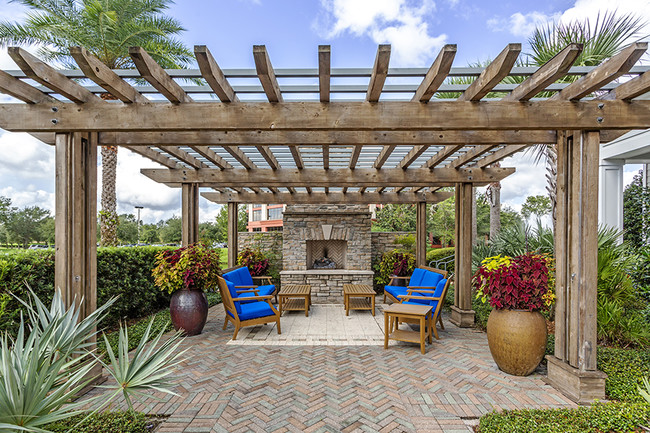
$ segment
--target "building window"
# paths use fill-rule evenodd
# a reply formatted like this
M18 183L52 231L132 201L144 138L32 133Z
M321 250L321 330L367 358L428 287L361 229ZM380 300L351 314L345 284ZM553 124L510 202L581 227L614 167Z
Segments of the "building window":
M277 226L273 227L267 227L267 231L283 231L283 227L281 226Z
M262 230L262 228L260 227L255 227L254 229L253 227L253 232L261 232Z
M252 219L252 221L260 221L262 216L262 212L261 209L255 209L257 210L253 210Z
M283 208L281 207L276 207L274 208L268 208L267 213L268 211L268 220L278 220L282 219Z

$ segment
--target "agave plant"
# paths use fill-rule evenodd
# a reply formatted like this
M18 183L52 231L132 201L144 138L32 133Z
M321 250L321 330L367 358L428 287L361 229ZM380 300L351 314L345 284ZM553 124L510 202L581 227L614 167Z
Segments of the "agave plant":
M148 345L153 319L150 323L137 348L129 359L127 331L121 327L117 355L107 343L109 365L92 352L88 340L95 337L97 326L114 300L113 299L83 320L79 320L80 310L76 305L65 307L60 291L56 291L49 310L30 289L30 302L20 301L27 306L31 327L27 326L25 318L21 316L18 334L14 340L5 332L0 338L0 431L19 432L47 432L46 425L81 413L81 407L95 407L95 412L105 407L121 394L132 410L132 397L150 397L143 391L150 390L172 393L168 377L184 352L177 352L183 338L177 332L161 344L163 330ZM113 392L107 397L102 395L79 401L72 400L93 379L90 373L98 364L103 365L117 383L103 387Z

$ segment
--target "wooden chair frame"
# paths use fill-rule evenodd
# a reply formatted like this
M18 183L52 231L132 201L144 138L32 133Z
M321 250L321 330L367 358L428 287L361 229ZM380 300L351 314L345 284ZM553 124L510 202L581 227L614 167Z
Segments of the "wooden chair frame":
M272 295L248 297L240 297L233 299L227 286L225 279L218 277L218 286L221 294L222 302L226 311L226 317L224 321L223 330L226 330L229 320L235 327L234 333L232 339L235 340L240 329L244 327L275 322L277 326L277 332L281 335L280 315L279 311L275 308L271 302ZM274 314L273 316L267 316L245 320L240 320L234 303L243 301L266 301L269 305Z
M446 279L448 275L448 271L434 268L426 266L419 266L419 268L429 271L441 274ZM383 302L386 303L386 298L390 299L394 303L400 303L400 300L396 298L389 293L384 290L384 297ZM411 276L398 276L392 275L388 285L392 285L393 281L397 279L405 279L410 280ZM419 286L408 286L407 282L407 289L431 289L430 286L423 287ZM426 290L417 290L420 292L424 292ZM435 287L432 288L435 289Z
M444 330L441 313L445 298L449 287L454 278L453 273L447 280L447 282L444 287L442 293L439 297L414 295L411 292L424 293L434 293L436 290L423 289L415 287L407 289L407 295L399 295L400 300L399 303L413 299L421 300L438 301L436 308L432 313L431 326L434 336L439 339L436 326L436 322L439 322L442 330ZM398 322L419 323L405 318L400 317Z

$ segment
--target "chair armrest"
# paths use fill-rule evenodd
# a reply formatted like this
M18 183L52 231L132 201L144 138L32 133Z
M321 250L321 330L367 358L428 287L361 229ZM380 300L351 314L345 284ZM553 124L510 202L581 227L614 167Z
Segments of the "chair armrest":
M415 287L409 287L411 286L407 287L407 292L411 292L430 293L435 293L435 290L432 290L423 288Z
M271 280L271 276L253 276L250 278L255 279L266 279Z
M437 301L441 301L443 297L438 297L420 296L412 295L406 294L408 295L398 295L398 298L405 300L412 299L426 300Z
M434 291L435 289L435 287L431 286L407 286L408 291L409 290L414 289L423 289L420 291L429 290Z
M258 287L258 285L242 285L238 286L235 286L236 290L237 288L246 289L253 289Z
M273 298L273 296L271 295L266 295L268 296L264 296L244 297L239 297L231 299L235 302L248 301L260 301L269 300Z
M244 290L236 290L237 293L248 293L253 292L257 294L258 292L259 294L259 289L246 289Z

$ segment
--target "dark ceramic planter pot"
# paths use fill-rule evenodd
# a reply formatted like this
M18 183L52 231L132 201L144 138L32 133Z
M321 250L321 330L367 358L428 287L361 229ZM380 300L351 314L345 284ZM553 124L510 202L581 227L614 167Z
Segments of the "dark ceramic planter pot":
M408 280L409 279L401 278L394 278L393 281L393 285L396 286L404 287L407 286ZM395 276L394 274L393 276Z
M203 329L207 319L208 307L207 299L203 290L178 290L172 294L170 305L171 322L176 330L183 330L189 336L200 334Z
M547 337L546 321L540 312L535 312L516 310L500 310L494 309L490 314L487 325L487 332L488 344L493 358L500 369L505 372L513 375L524 376L531 374L540 363L545 353Z

